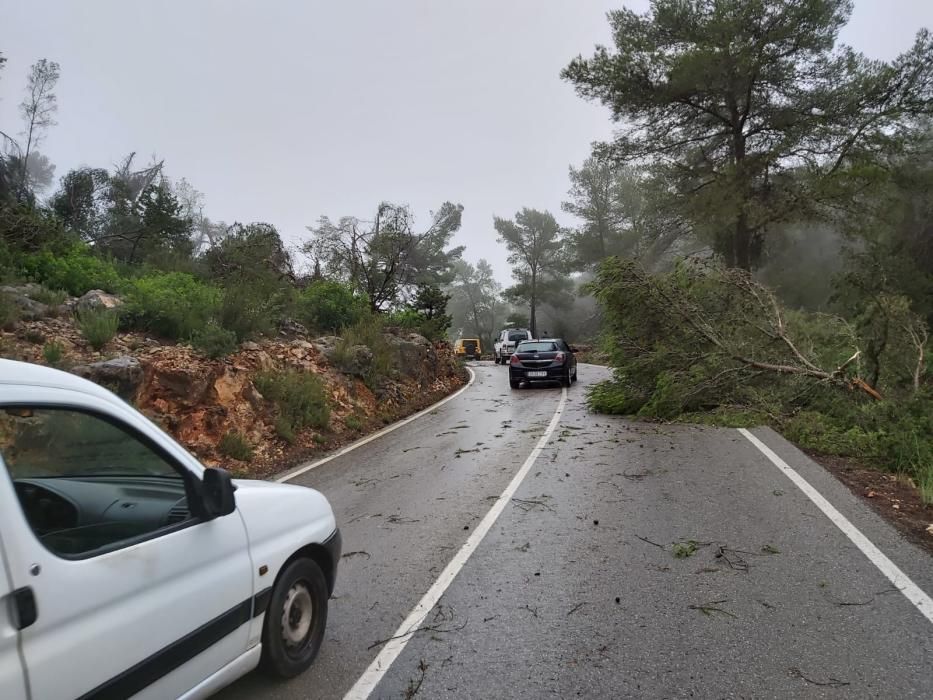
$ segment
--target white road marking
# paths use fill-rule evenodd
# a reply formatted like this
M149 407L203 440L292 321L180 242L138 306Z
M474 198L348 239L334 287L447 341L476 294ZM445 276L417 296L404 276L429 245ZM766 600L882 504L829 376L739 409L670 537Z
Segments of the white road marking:
M471 368L467 367L470 377L469 381L457 391L423 410L404 419L390 425L370 435L358 440L330 455L306 465L301 466L274 480L278 483L287 482L307 472L325 464L416 420L455 398L468 389L475 381L476 375Z
M541 453L559 423L567 398L567 389L563 387L560 401L546 430L512 480L426 593L409 614L355 684L344 696L344 700L365 700L375 689L377 685L447 589L475 551L515 493Z
M738 430L795 484L863 553L881 572L929 621L933 623L933 600L921 589L875 545L824 497L800 475L759 439L746 429Z

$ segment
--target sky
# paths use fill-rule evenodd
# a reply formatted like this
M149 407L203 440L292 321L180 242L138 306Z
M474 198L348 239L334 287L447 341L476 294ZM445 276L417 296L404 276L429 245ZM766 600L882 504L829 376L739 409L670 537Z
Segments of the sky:
M584 161L592 143L612 135L608 110L580 99L558 73L576 54L590 55L596 43L611 43L605 13L623 4L606 0L213 0L0 0L0 51L9 60L0 76L0 131L20 132L19 109L29 65L43 56L61 64L57 121L40 148L57 166L56 177L82 165L110 167L134 150L143 162L156 155L172 179L184 178L205 195L205 212L212 220L273 223L291 246L309 238L306 228L323 215L370 218L381 200L409 204L423 225L445 200L464 204L463 224L453 243L466 246L466 260L488 259L502 283L510 281L505 249L496 239L493 216L510 217L523 206L550 210L564 226L575 222L559 208L568 188L568 166ZM852 18L841 39L873 58L889 60L909 47L918 28L933 27L932 0L857 0ZM625 4L638 11L647 10L648 0L631 0Z

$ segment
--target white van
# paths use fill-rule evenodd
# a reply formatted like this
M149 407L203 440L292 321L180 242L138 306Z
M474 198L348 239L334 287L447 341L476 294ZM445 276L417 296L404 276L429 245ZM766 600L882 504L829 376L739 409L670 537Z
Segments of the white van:
M0 360L0 699L69 700L76 698L193 698L207 696L258 665L279 676L293 676L310 666L322 642L342 544L333 513L325 497L309 488L233 479L223 470L206 468L135 409L99 386L66 373L30 364Z

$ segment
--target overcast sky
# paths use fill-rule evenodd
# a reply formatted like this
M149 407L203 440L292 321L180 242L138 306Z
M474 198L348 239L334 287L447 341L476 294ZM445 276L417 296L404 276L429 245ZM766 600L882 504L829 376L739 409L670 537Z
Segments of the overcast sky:
M61 63L58 122L40 149L57 165L57 177L80 165L109 167L130 152L164 158L169 177L185 178L206 196L206 214L214 220L273 223L291 245L307 237L306 227L322 215L370 217L381 200L411 204L421 222L446 199L465 205L463 226L455 242L467 246L466 259L488 258L503 283L510 273L492 225L492 216L512 216L522 205L551 210L563 223L573 223L559 208L567 189L567 168L588 156L590 144L611 134L607 111L581 100L557 75L572 57L610 40L604 12L622 4L605 0L371 0L367 1L113 0L0 0L0 50L9 60L0 77L0 131L19 132L18 110L29 65L43 56ZM933 0L856 0L855 13L842 39L874 58L889 59L908 48L920 26L933 27ZM647 9L648 0L631 0L625 4L637 10Z

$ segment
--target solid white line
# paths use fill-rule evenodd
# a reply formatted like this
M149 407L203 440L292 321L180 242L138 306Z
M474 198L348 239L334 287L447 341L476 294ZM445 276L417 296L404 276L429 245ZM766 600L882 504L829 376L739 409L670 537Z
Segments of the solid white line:
M881 572L929 621L933 623L933 600L921 589L875 545L810 484L766 445L746 429L738 430L795 484L863 553Z
M433 411L448 402L454 399L469 388L475 381L476 375L471 368L467 367L470 378L466 384L457 391L425 409L346 446L335 453L306 465L301 466L274 480L278 483L283 483L325 464L385 435Z
M551 437L559 422L567 397L567 389L563 387L560 401L547 428L528 457L506 488L426 593L409 614L355 684L344 696L344 700L365 700L374 690L391 665L404 649L409 641L482 541L517 490Z

